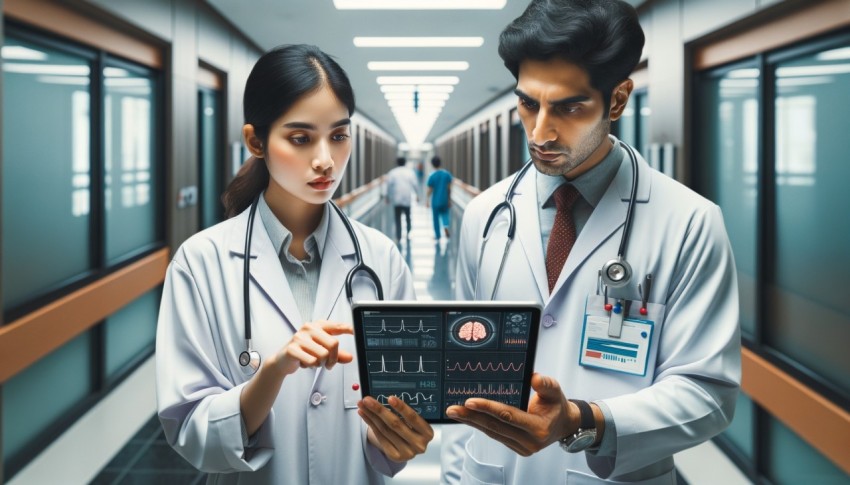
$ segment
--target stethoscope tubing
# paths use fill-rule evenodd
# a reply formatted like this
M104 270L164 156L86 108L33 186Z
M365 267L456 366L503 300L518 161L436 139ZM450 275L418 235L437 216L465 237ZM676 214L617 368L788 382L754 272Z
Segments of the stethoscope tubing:
M246 368L250 365L255 373L259 366L260 358L258 353L252 349L252 329L250 315L249 281L250 275L250 252L255 215L261 193L254 198L249 211L244 253L243 280L244 332L247 350L241 353L239 360L241 365ZM356 263L354 267L349 271L345 279L345 292L350 305L353 301L353 280L357 273L364 271L374 284L378 300L384 300L382 284L375 271L364 263L362 252L359 240L349 219L345 214L332 200L328 202L343 222L354 246Z
M508 210L508 228L507 239L497 273L490 300L494 299L500 282L508 252L515 235L516 227L516 210L512 200L519 183L529 169L534 164L530 158L514 177L509 186L505 196L505 200L494 207L489 216L482 235L482 240L477 269L474 292L477 296L478 285L485 247L488 242L488 236L493 222L497 215L504 210ZM630 146L620 140L618 145L623 146L629 156L632 167L632 181L624 228L618 250L617 259L606 263L606 267L613 262L618 262L628 267L625 258L625 252L630 235L635 203L637 198L638 176L638 165L636 155Z

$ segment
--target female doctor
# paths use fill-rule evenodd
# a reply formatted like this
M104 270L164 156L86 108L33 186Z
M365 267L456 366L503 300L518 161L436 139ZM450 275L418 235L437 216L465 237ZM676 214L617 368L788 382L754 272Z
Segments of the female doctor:
M223 194L229 219L191 237L178 250L169 267L164 286L157 332L157 372L158 414L169 443L196 468L211 473L211 483L382 483L382 475L395 475L411 457L423 452L433 436L432 428L401 400L390 398L391 411L369 397L360 399L349 303L343 294L347 273L356 264L355 250L358 240L364 264L371 266L390 299L414 298L410 271L393 243L381 233L352 221L351 233L329 203L351 155L350 116L354 109L354 96L346 74L336 62L314 46L294 45L275 48L260 57L248 77L244 97L244 140L253 155ZM377 286L361 272L351 281L354 299L376 299ZM239 356L257 352L261 363L256 370ZM246 256L250 259L250 281L245 295L243 271ZM249 215L254 203L257 219L249 230ZM249 323L243 315L247 302L249 306Z

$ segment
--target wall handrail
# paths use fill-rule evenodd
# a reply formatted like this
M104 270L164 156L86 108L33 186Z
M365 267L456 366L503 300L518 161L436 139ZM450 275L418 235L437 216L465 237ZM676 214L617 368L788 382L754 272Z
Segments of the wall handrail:
M170 260L168 248L163 248L90 284L17 319L0 328L0 384L6 381L50 353L102 321L126 305L162 283Z

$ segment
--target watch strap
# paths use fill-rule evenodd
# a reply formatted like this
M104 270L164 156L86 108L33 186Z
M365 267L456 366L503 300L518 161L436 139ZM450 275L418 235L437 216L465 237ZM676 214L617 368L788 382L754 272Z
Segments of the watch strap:
M580 420L579 429L583 430L594 429L596 428L596 423L591 406L588 402L582 400L570 399L568 400L575 404L579 408L580 414Z

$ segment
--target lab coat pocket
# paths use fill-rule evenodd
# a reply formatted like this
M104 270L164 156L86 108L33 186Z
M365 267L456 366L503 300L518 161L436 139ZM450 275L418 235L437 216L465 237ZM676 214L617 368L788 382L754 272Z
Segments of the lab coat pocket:
M614 484L645 485L676 485L677 481L676 479L675 468L658 476L642 480L632 481L605 480L594 476L571 470L566 471L565 483L568 485L591 485Z
M587 305L582 332L579 364L588 369L600 370L617 376L625 382L634 381L653 381L659 344L666 305L632 300L608 300L614 303L607 308L604 297L592 294L587 300Z
M343 376L342 383L343 387L342 392L344 404L344 408L349 409L353 409L357 408L357 404L362 398L362 394L360 388L360 384L357 357L353 361L349 363L341 365L343 370Z
M464 460L461 478L461 485L503 485L505 482L503 466L493 465L480 462L475 459L469 448L471 439L466 443L466 456Z

